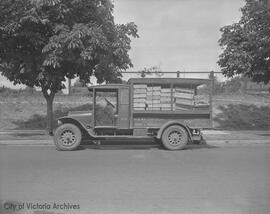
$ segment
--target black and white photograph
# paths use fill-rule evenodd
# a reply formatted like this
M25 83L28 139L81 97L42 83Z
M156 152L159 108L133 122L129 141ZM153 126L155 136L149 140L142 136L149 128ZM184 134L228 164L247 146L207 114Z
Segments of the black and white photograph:
M0 214L270 214L270 0L0 0Z

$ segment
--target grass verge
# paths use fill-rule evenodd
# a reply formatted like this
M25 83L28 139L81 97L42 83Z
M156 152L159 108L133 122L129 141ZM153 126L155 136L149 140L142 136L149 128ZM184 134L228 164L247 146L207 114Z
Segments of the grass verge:
M220 112L215 116L214 121L218 123L219 124L218 128L224 129L227 130L270 130L270 107L268 106L258 106L254 105L234 104L230 104L226 106L219 106L218 108Z
M29 129L36 130L45 129L46 127L46 117L45 115L33 114L29 119L25 120L21 120L13 121L13 125L14 124L17 126L16 129L26 130ZM92 105L88 104L82 104L84 105L77 106L77 107L57 109L58 110L54 111L54 120L53 122L55 128L57 125L57 118L59 118L67 115L69 111L89 111L92 109Z

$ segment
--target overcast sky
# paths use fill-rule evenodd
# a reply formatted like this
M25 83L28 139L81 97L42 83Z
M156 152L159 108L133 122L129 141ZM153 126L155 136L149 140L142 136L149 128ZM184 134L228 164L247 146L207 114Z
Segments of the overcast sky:
M116 23L136 22L140 39L133 39L130 54L134 66L131 70L139 70L145 67L158 66L164 71L203 71L214 70L218 72L219 68L216 63L219 55L221 51L218 45L218 40L220 36L219 29L223 26L238 21L241 15L239 8L244 5L244 0L114 0L115 6L114 14ZM0 86L4 84L10 86L5 79L0 78Z
M134 21L138 25L139 39L133 40L130 55L134 65L133 70L159 65L163 71L187 70L186 71L218 70L217 62L220 49L218 46L218 40L220 36L219 29L223 26L238 21L241 15L240 10L244 3L244 0L115 0L115 18L117 23L125 23L130 21Z

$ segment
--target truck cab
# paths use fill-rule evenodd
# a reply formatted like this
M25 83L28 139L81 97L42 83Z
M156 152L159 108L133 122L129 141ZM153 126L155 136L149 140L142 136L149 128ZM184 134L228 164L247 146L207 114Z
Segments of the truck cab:
M93 105L92 111L86 112L71 112L68 116L58 119L58 127L55 132L54 141L57 148L61 150L74 150L79 146L83 138L90 141L111 140L149 139L161 141L165 148L172 150L178 150L184 148L189 141L200 140L202 137L200 131L203 128L207 128L211 127L211 94L208 94L208 102L204 99L199 100L198 87L205 84L208 84L210 80L202 79L159 78L134 78L129 80L127 84L112 84L100 85L89 87L89 93L91 94Z
M89 90L92 94L93 98L93 105L94 107L92 113L92 122L91 126L97 135L115 135L113 136L120 135L129 134L130 124L130 86L126 84L110 84L108 85L103 85L90 87Z

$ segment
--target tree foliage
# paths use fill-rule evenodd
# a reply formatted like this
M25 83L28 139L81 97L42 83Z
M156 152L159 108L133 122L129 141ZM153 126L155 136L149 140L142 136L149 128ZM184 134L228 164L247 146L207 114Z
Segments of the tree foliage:
M153 66L151 67L142 69L144 70L139 71L139 75L143 78L147 77L145 76L147 75L151 76L151 75L155 74L154 75L158 77L162 77L164 74L165 73L161 70L160 66Z
M122 76L120 72L132 66L131 61L127 52L130 48L130 36L138 37L136 25L132 23L118 25L114 23L113 14L113 6L109 0L98 1L94 0L90 1L78 0L16 0L12 1L1 1L1 22L0 32L1 64L6 68L1 70L3 74L16 84L20 83L32 86L39 86L43 88L48 88L52 90L60 90L63 86L61 83L65 77L72 78L78 76L85 81L88 80L90 75L95 75L100 83L105 81L110 82L116 78Z
M78 77L87 83L92 75L96 77L98 83L107 82L117 82L121 77L121 71L133 66L127 52L131 49L131 37L138 37L137 31L137 27L134 23L118 24L114 23L113 10L113 3L109 0L11 0L9 1L0 1L0 68L0 72L15 84L24 84L31 87L35 86L41 87L43 94L47 101L52 101L56 92L64 88L63 81L67 78L71 78Z
M220 46L223 48L223 52L219 57L218 63L221 67L223 74L228 77L232 77L238 74L242 74L250 78L254 81L268 83L270 80L270 4L268 0L246 0L245 7L241 8L242 16L238 23L235 23L221 28L222 35L219 41Z

